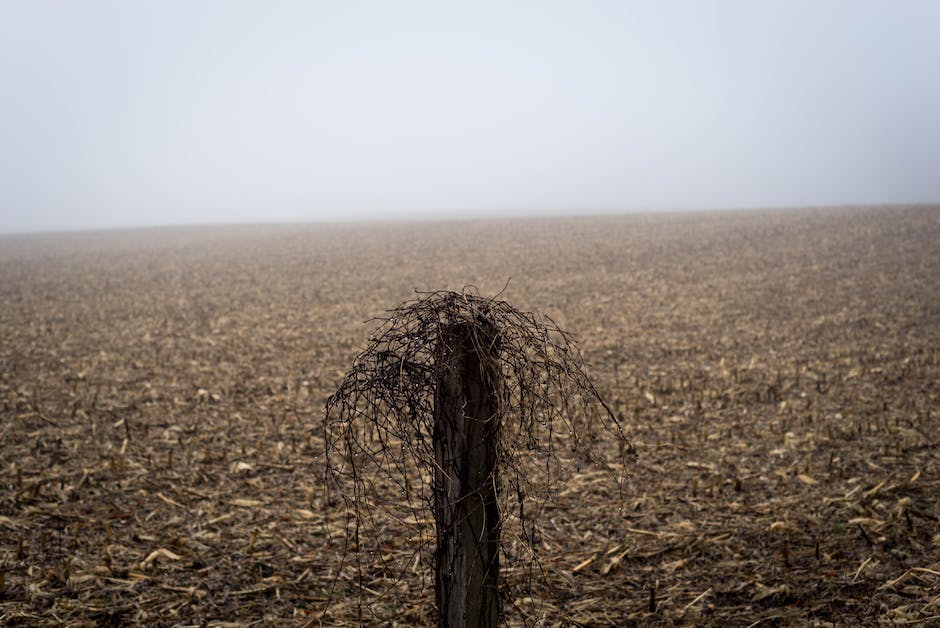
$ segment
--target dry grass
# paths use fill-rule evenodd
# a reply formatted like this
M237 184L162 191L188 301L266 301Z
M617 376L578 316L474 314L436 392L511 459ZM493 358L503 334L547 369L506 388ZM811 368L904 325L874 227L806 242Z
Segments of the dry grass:
M364 569L367 588L407 591L408 606L358 608L351 574L336 570L345 545L342 508L328 502L323 487L322 405L369 336L363 321L410 297L413 289L459 289L470 283L493 295L513 276L506 298L521 309L544 311L577 335L597 388L621 416L639 456L625 502L613 498L606 474L583 471L541 517L540 557L544 579L505 573L508 623L559 625L755 625L940 622L940 289L940 211L926 207L366 226L160 229L120 233L0 236L0 625L348 625L391 613L399 625L430 623L433 597L427 563L413 563L403 575L383 572L381 555ZM385 558L409 554L416 543L387 522Z

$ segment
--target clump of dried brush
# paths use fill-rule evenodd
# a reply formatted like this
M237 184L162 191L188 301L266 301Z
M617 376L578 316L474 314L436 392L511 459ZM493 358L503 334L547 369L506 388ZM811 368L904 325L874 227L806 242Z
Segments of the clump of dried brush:
M343 552L344 569L356 569L360 595L371 598L370 613L382 617L382 600L414 594L403 589L404 571L419 569L421 558L432 559L434 534L429 531L434 500L435 451L434 447L435 391L444 369L448 331L458 326L469 330L473 350L493 361L488 371L495 374L499 426L496 432L497 471L494 475L502 532L502 564L523 575L521 581L529 582L538 563L537 537L540 513L567 479L580 470L607 471L621 494L626 477L627 460L634 452L619 423L590 380L574 338L546 316L521 311L497 297L483 298L473 289L424 293L388 312L333 394L324 405L328 484L333 501L345 504L347 550ZM382 571L385 590L362 591L362 572ZM408 538L389 538L382 531L392 523L412 529Z

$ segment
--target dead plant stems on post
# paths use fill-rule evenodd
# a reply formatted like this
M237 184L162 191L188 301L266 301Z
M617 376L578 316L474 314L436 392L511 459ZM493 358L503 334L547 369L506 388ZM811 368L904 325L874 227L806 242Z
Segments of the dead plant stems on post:
M494 626L500 618L499 568L501 559L532 566L538 562L534 541L540 511L567 477L587 464L607 471L622 490L630 447L620 425L591 382L572 336L560 329L551 319L517 310L505 301L481 297L472 289L426 293L391 310L324 407L329 488L347 504L347 538L355 534L357 595L370 597L362 606L379 621L394 618L396 595L404 595L398 585L406 569L418 569L420 555L433 558L438 624L442 626ZM507 530L528 549L527 557L508 553L499 536ZM363 586L366 553L375 561L373 582L383 583L383 590ZM414 530L410 539L382 536L389 522ZM426 530L429 512L434 514L437 548L430 552Z

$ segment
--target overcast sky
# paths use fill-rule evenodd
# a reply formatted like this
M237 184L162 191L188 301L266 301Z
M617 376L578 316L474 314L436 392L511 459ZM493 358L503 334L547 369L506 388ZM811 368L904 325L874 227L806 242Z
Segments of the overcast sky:
M940 201L940 1L834 1L517 1L431 2L197 1L0 1L0 232L185 223L299 221L400 215L485 215L499 213L565 213Z

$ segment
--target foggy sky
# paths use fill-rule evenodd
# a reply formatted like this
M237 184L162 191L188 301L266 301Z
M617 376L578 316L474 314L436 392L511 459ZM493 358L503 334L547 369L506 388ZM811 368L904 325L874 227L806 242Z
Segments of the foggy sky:
M401 215L439 216L508 213L566 213L940 201L940 1L712 1L312 2L0 0L0 232L190 223L298 221Z

